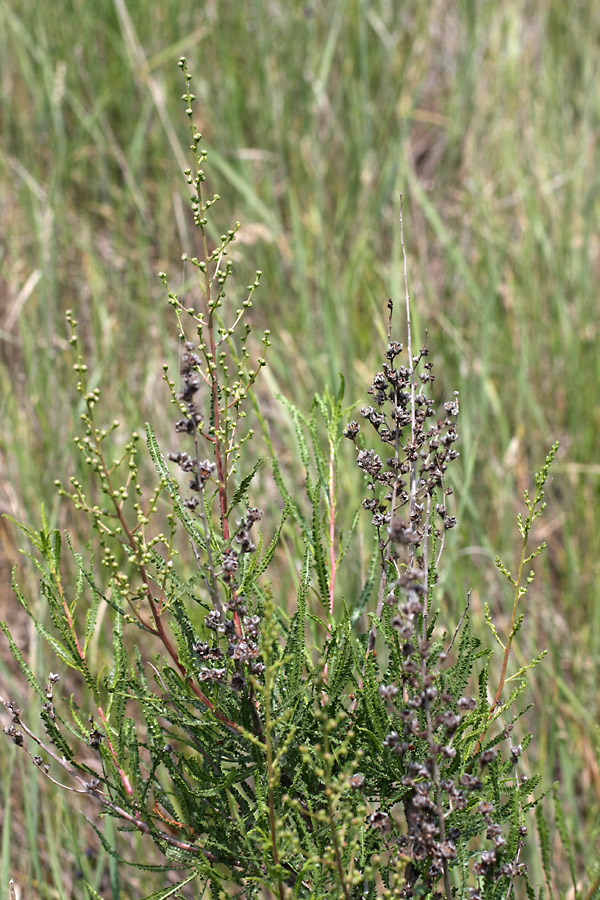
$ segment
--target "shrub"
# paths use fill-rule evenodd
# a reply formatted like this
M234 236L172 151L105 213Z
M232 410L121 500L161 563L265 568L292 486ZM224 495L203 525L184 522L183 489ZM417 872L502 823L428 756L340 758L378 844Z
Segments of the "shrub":
M307 494L285 479L254 389L265 358L254 358L251 328L245 321L261 276L258 271L238 309L229 305L233 266L228 256L238 225L214 239L209 219L218 196L206 197L203 140L194 127L190 75L182 58L194 165L186 171L201 256L183 259L198 273L204 308L186 305L163 281L177 319L181 372L165 376L175 410L177 445L165 457L150 424L146 428L146 447L158 475L150 494L139 479L140 439L136 433L116 453L118 424L98 425L100 390L90 387L73 314L68 315L79 392L85 407L78 447L94 473L99 497L90 499L75 478L62 491L89 520L94 532L89 552L82 553L43 520L40 531L24 525L54 630L33 622L56 655L58 672L40 685L3 624L15 656L40 701L44 738L11 701L5 704L13 719L4 731L49 779L61 775L102 814L148 837L164 857L164 868L179 870L179 889L193 883L195 895L292 898L457 897L509 897L521 878L532 892L521 857L538 777L525 777L520 762L531 736L517 737L515 700L526 686L527 665L508 675L512 641L523 622L519 604L534 576L530 565L544 546L528 551L531 527L543 510L544 487L557 446L552 447L518 521L523 547L515 574L497 561L515 596L508 634L499 635L488 611L487 621L502 651L499 681L491 681L491 651L481 649L466 608L456 628L443 628L435 600L446 535L455 525L446 473L457 456L459 395L440 405L434 397L434 372L427 347L413 349L406 277L406 348L394 338L392 300L384 358L356 422L343 407L343 390L316 396L308 417L290 405ZM336 480L338 450L345 439L353 442L366 496L346 535L338 535ZM260 535L259 477L266 460L255 454L245 412L255 415L283 509L269 542ZM360 516L371 517L373 551L363 587L346 598L336 590ZM294 608L290 614L279 548L284 533L292 534L303 551L297 560ZM96 665L89 652L104 604L103 622L111 621L113 654L109 672ZM60 696L58 685L67 668L77 673L71 696ZM31 607L15 581L15 594L28 614Z

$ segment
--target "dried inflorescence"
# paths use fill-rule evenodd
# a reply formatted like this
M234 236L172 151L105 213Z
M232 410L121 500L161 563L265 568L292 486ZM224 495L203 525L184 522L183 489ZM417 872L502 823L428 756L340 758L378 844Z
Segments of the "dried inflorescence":
M23 746L23 733L18 727L21 723L20 717L21 711L13 701L6 701L4 704L5 708L10 712L12 719L9 725L5 726L3 730L6 735L12 739L17 746Z
M363 505L371 513L380 551L382 570L378 616L386 615L398 638L400 669L394 682L381 682L378 692L396 726L385 738L382 745L402 762L400 788L404 825L398 831L390 814L381 808L369 816L368 824L385 836L389 850L403 873L403 896L412 897L419 882L435 895L436 883L443 877L445 895L450 897L449 867L457 858L461 816L483 792L482 773L496 762L498 750L489 746L466 764L457 751L456 735L463 729L463 719L478 707L475 698L454 695L441 677L447 654L433 638L428 619L431 587L435 584L445 532L456 526L456 518L448 513L447 503L452 490L443 483L449 464L458 457L456 420L459 412L458 394L443 406L443 414L438 417L431 392L435 379L425 346L403 366L396 362L404 350L400 343L390 340L382 370L375 375L369 390L375 404L361 408L362 418L372 427L381 446L376 449L360 445L362 427L355 421L346 426L345 436L357 444L357 465L367 477L367 492ZM513 845L507 859L507 839L501 825L494 821L495 804L483 799L475 809L481 825L491 846L480 853L473 866L474 876L490 881L524 872L518 860L521 844ZM376 624L370 633L369 653L375 650ZM511 748L515 761L517 748Z
M419 544L424 539L423 526L424 500L441 487L449 463L460 455L453 446L458 439L456 420L459 410L458 395L444 406L445 416L436 419L434 401L425 390L425 385L431 388L434 382L432 362L422 362L430 354L426 346L412 359L410 367L394 365L394 361L404 348L397 342L390 340L387 353L388 361L374 377L368 392L374 397L375 406L362 407L361 416L374 428L380 442L392 449L393 455L384 460L373 449L359 448L356 463L370 477L367 486L369 493L362 504L373 513L373 523L380 532L387 526L389 539L399 544ZM437 510L445 530L455 526L456 520L446 515L445 505L438 504ZM350 422L343 433L350 439L356 442L362 427L356 422ZM398 517L398 510L409 505L407 522Z

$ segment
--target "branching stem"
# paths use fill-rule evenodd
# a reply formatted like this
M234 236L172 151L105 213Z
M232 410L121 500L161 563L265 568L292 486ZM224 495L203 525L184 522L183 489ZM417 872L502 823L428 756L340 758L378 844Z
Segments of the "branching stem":
M526 530L523 538L518 571L514 586L513 604L510 624L504 652L499 684L493 701L489 711L489 717L492 716L499 702L500 698L506 679L506 674L514 633L514 629L517 618L517 614L519 601L522 594L522 581L524 569L526 561L526 550L528 538L528 530Z

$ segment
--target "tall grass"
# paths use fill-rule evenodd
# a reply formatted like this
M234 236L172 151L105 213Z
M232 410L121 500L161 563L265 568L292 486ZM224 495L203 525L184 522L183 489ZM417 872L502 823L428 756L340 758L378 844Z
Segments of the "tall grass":
M447 587L448 604L472 589L475 612L487 601L497 616L508 615L509 600L493 566L493 556L515 554L512 501L553 439L561 439L544 538L551 548L530 598L529 624L515 649L524 658L546 644L552 661L532 676L537 702L527 721L538 736L539 768L558 781L575 847L577 879L594 863L600 810L600 780L596 743L600 642L597 434L600 428L597 284L599 267L597 142L600 10L595 2L472 3L391 3L207 2L194 7L163 0L149 7L139 1L41 3L0 2L1 180L2 221L0 340L1 429L0 500L4 510L34 522L43 500L53 520L65 524L69 511L57 505L51 483L71 474L86 480L66 442L81 410L74 408L63 310L75 308L106 403L133 426L162 419L161 361L174 353L157 275L192 244L176 162L181 168L186 138L170 100L180 92L173 62L184 51L194 65L202 123L230 204L225 216L243 221L245 240L235 250L250 271L259 257L264 274L257 326L276 328L283 352L269 360L273 387L302 405L325 380L334 388L343 370L349 402L357 398L376 361L386 293L403 294L398 205L402 191L418 335L426 323L447 377L461 392L462 471L456 486L461 534ZM34 884L41 897L69 896L79 864L70 816L29 783L20 781L4 816L0 880ZM347 470L339 473L350 499L359 496L349 453ZM7 796L11 758L4 742L0 747L3 796ZM10 666L3 652L0 674L3 695L12 689ZM563 849L555 833L556 883L563 886ZM289 427L283 408L269 406L268 415L279 430ZM3 617L15 610L5 578L0 594ZM4 524L7 559L16 560L13 537ZM100 851L97 880L108 866Z

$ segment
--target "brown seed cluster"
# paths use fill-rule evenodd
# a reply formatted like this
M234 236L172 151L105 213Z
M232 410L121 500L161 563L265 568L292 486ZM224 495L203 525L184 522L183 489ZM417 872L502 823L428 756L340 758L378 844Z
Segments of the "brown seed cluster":
M357 447L357 464L368 477L367 484L368 495L363 502L364 507L372 512L374 526L379 530L388 529L389 539L400 544L417 544L423 540L423 501L441 487L449 463L460 455L454 446L458 438L455 425L458 412L458 395L444 406L444 416L438 419L430 392L435 380L431 362L425 362L429 352L425 346L412 360L411 367L395 366L395 359L402 351L402 344L390 340L382 371L375 374L369 392L375 404L361 408L361 416L374 429L380 442L391 455L384 458L373 449ZM438 504L437 511L445 530L454 527L457 521L446 514L445 504ZM344 435L357 443L361 430L360 423L353 421L345 429ZM408 522L398 516L399 509L409 505Z
M391 339L381 371L374 376L369 392L374 401L361 409L361 415L376 434L380 445L375 449L362 445L361 425L351 421L344 434L357 445L357 464L366 476L368 493L363 502L377 532L382 561L382 594L392 610L388 620L399 636L400 670L395 681L379 685L379 694L396 726L385 736L383 747L402 761L400 783L404 824L401 828L383 807L368 816L368 825L379 831L404 874L404 897L415 897L424 887L435 896L436 884L443 876L447 890L449 868L457 858L461 816L483 792L483 773L496 762L497 749L491 746L467 763L458 756L456 739L464 720L478 705L472 696L453 697L440 675L447 655L433 642L428 625L429 588L435 583L437 562L432 548L457 521L447 510L447 498L452 492L443 482L449 464L458 457L456 420L459 410L458 395L443 405L443 413L438 416L432 392L435 379L426 346L405 365L396 364L404 347ZM491 846L480 854L473 866L473 874L484 881L522 872L517 858L504 859L507 840L495 818L495 805L483 799L477 807L475 833L484 829ZM374 631L368 648L375 649Z

